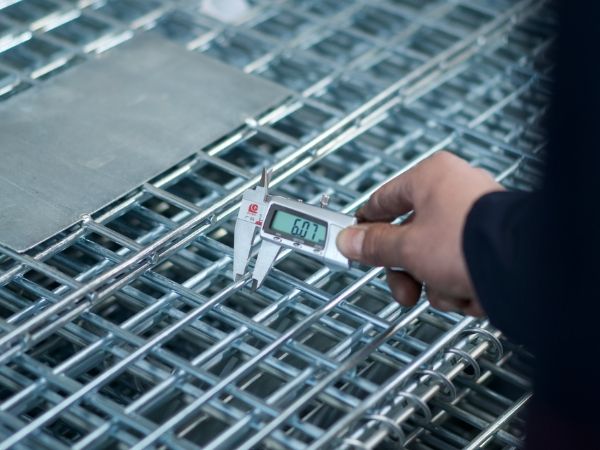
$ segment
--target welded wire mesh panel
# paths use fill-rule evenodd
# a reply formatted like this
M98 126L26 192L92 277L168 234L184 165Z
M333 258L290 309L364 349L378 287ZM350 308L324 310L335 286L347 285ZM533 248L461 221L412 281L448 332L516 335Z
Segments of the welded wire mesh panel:
M41 86L46 80L152 27L186 47L293 89L296 95L262 116L247 120L244 126L91 217L22 255L0 247L0 448L173 448L220 448L319 449L323 448L498 449L521 447L525 433L521 412L530 395L528 352L506 340L489 322L431 309L425 298L412 309L393 303L382 270L360 267L337 273L304 256L284 251L259 291L249 290L249 276L233 283L231 275L234 219L241 194L257 183L262 167L272 167L274 192L314 204L324 192L332 196L331 207L351 214L379 185L441 149L447 149L494 173L508 188L533 189L541 180L545 139L543 129L552 74L551 53L556 19L552 6L540 1L294 0L248 2L249 8L235 23L223 23L204 13L199 1L128 0L0 0L0 100Z

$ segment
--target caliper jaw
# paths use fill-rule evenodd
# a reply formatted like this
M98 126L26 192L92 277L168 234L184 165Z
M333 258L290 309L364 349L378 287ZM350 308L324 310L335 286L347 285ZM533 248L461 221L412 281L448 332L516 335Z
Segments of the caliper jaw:
M261 244L252 277L253 278L252 287L255 290L262 285L262 284L281 249L281 246L270 241L263 240Z
M268 188L270 173L263 169L262 176L259 185L252 190L246 191L243 195L234 232L234 243L233 276L235 282L244 276L248 263L253 242L255 237L263 223L266 216L269 199ZM262 245L259 254L259 260L262 250Z
M243 277L246 271L250 255L252 244L257 233L258 227L253 223L238 219L236 222L234 234L234 252L233 271L234 281L237 281Z

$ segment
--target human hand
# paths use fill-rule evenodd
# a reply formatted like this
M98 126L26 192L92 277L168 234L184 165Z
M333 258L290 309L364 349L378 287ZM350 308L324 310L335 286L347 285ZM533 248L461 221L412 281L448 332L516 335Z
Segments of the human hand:
M403 174L391 180L374 193L369 200L357 213L359 224L344 230L338 235L337 244L340 251L350 259L368 265L386 267L387 280L394 298L405 306L412 306L418 301L423 282L430 302L434 307L444 310L459 310L470 315L479 316L485 314L478 301L467 269L462 247L462 234L467 216L475 201L485 194L503 189L486 170L471 167L467 162L447 152L438 152ZM397 225L388 223L410 211L414 212L404 223ZM405 271L392 271L390 267L400 267Z

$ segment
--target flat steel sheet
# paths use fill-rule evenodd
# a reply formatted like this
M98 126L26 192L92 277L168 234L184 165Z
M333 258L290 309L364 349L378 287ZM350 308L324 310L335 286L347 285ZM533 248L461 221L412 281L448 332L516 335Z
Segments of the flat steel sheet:
M189 51L157 35L146 33L116 48L0 105L0 243L17 251L25 251L78 221L83 213L93 213L243 124L245 119L256 115L283 100L290 92L280 86L244 73L198 53Z

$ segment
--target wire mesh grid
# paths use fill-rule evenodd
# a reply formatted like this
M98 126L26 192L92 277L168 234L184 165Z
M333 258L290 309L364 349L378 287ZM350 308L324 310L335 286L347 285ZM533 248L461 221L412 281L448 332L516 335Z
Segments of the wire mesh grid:
M210 448L319 449L323 448L494 449L521 448L524 423L519 413L530 398L530 355L484 321L431 309L425 299L409 310L391 301L382 270L360 267L333 273L316 261L294 253L283 252L260 290L248 290L249 278L231 281L233 227L240 193L256 184L263 166L274 168L273 187L278 194L314 203L325 193L332 196L330 207L351 213L381 184L442 148L494 173L508 188L533 189L540 181L545 139L542 129L552 75L550 53L557 25L552 5L539 1L296 0L253 1L246 17L234 24L223 24L202 13L199 2L178 0L0 0L0 100L28 89L152 27L185 46L291 88L296 94L260 117L247 118L244 126L94 215L24 255L0 248L0 448Z

